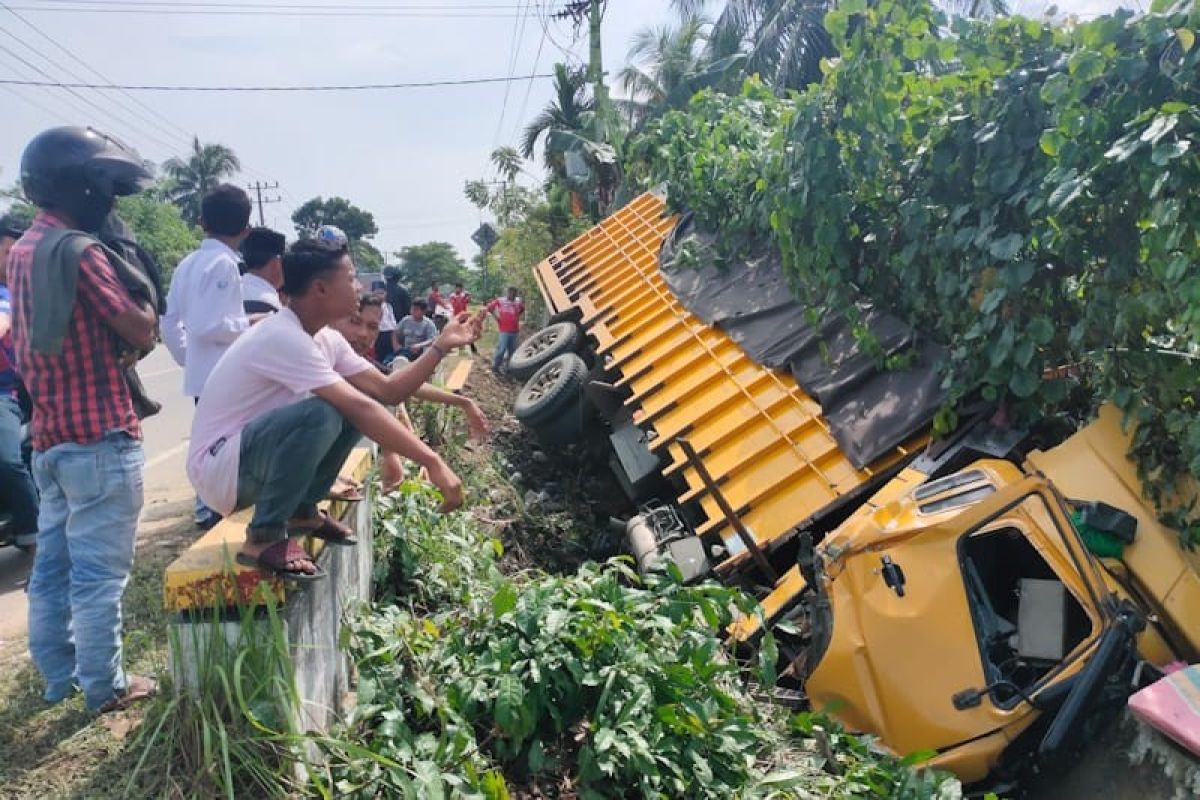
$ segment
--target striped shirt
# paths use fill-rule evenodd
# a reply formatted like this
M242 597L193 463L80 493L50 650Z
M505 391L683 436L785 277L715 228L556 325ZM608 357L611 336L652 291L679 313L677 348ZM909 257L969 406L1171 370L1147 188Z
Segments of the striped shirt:
M117 356L119 338L105 322L137 307L100 247L88 248L81 259L75 302L60 354L53 356L31 350L32 272L35 247L49 229L66 227L52 214L40 212L22 238L10 250L7 279L12 293L13 327L17 367L33 403L32 432L34 450L44 451L63 443L91 444L114 431L123 431L140 440L141 431Z

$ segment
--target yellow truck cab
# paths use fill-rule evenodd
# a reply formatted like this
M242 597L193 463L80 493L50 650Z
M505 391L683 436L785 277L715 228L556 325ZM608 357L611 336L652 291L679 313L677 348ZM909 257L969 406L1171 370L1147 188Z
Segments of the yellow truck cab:
M770 629L780 650L780 695L831 714L852 730L868 733L897 755L933 751L932 764L955 772L968 784L1010 788L1028 767L1069 751L1111 709L1170 662L1200 658L1200 561L1144 500L1118 412L1102 407L1096 420L1051 448L1029 451L1020 433L993 428L982 415L949 440L931 444L927 431L913 431L865 463L856 463L831 428L824 410L789 373L751 359L728 332L699 319L673 294L658 268L658 251L675 224L658 196L644 195L536 267L535 273L554 318L513 360L529 370L515 409L518 418L552 442L603 434L611 446L610 465L644 510L625 525L640 569L670 557L688 579L715 578L744 588L759 600L759 613L740 620L729 631L734 646L754 647Z
M1118 696L1128 689L1140 662L1160 668L1177 659L1195 661L1200 647L1200 619L1184 610L1200 608L1197 556L1181 548L1176 532L1162 527L1140 497L1117 412L1106 407L1095 422L1051 451L1030 454L1023 468L1004 460L982 460L946 477L924 482L897 481L820 543L809 568L820 589L807 594L795 580L771 605L825 609L828 637L822 652L803 653L811 667L802 684L812 706L829 710L852 729L873 733L896 753L936 750L934 764L952 770L969 784L1000 773L1016 773L1028 749L1048 756L1067 746L1079 730L1050 730L1089 664L1100 670L1087 705L1092 707L1116 675ZM1099 559L1091 552L1073 521L1083 509L1095 509L1134 534L1117 558ZM754 625L742 624L735 635L752 638ZM1139 681L1158 673L1144 668ZM1110 652L1099 652L1107 635Z

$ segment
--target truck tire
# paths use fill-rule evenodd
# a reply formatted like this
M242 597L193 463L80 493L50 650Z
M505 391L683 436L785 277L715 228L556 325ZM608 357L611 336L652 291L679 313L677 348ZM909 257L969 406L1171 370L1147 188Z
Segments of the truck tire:
M508 368L509 374L519 380L527 380L544 365L561 354L575 352L578 348L582 337L579 325L565 321L548 325L524 341L516 350L511 357Z
M560 414L577 413L588 371L582 359L573 353L564 353L555 357L538 369L522 388L514 401L513 412L515 417L524 424L535 429L543 426Z

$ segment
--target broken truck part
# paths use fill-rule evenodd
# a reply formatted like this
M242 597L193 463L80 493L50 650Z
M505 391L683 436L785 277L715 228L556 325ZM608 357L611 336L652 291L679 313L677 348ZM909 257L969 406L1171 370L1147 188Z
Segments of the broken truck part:
M604 438L611 467L641 511L624 525L640 569L670 557L688 580L712 577L743 588L758 599L760 614L740 620L729 632L736 646L754 648L769 629L780 650L779 695L827 712L851 729L872 735L896 754L933 751L932 765L954 771L968 784L1003 788L1079 744L1132 690L1158 677L1169 662L1200 660L1200 556L1185 550L1144 499L1118 413L1103 407L1096 421L1045 450L1031 450L1022 433L993 427L982 412L946 440L931 442L928 421L939 400L929 364L937 349L921 344L923 371L875 372L833 320L812 324L768 270L751 264L733 278L701 266L700 277L664 274L659 252L678 227L659 197L646 193L536 266L535 276L552 314L552 335L534 336L520 363L533 370L514 409L517 417L551 443ZM897 347L908 346L895 322L867 308L861 317ZM753 285L761 300L742 313L729 300L750 296L738 284Z

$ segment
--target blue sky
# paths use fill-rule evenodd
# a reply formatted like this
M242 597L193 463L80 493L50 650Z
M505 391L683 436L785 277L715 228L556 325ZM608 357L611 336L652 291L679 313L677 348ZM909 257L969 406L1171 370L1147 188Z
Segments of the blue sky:
M341 195L374 213L381 230L374 243L386 252L433 239L453 242L466 258L476 252L468 237L479 222L479 214L462 196L465 179L491 176L486 157L495 145L515 143L521 126L551 98L549 79L512 83L506 100L504 84L362 92L296 94L135 93L155 114L116 94L114 102L137 110L139 117L115 107L116 120L100 114L88 101L112 109L114 93L80 88L75 96L56 88L0 88L0 186L15 181L21 148L35 132L57 124L90 124L119 135L156 162L186 150L190 133L234 148L246 169L240 181L279 181L284 202L266 207L266 221L291 235L290 213L295 206L316 195ZM9 5L63 47L113 82L182 85L299 85L398 82L507 76L513 63L517 75L549 71L554 61L587 59L586 30L576 38L567 22L541 23L545 10L562 6L562 0L354 0L341 6L459 6L436 17L364 16L333 12L304 16L232 16L111 13L100 3L78 0L101 13L54 12L72 0L3 0L0 4L0 76L39 79L37 69L59 80L70 80L69 71L90 79L95 77L6 10ZM604 31L604 60L610 74L620 67L635 31L670 20L669 0L610 0ZM1091 15L1139 0L1064 0L1058 8ZM1017 9L1037 14L1049 4L1038 0L1018 0ZM292 5L335 5L331 0L289 0ZM285 0L258 0L257 6L287 6ZM165 0L186 6L188 0Z

